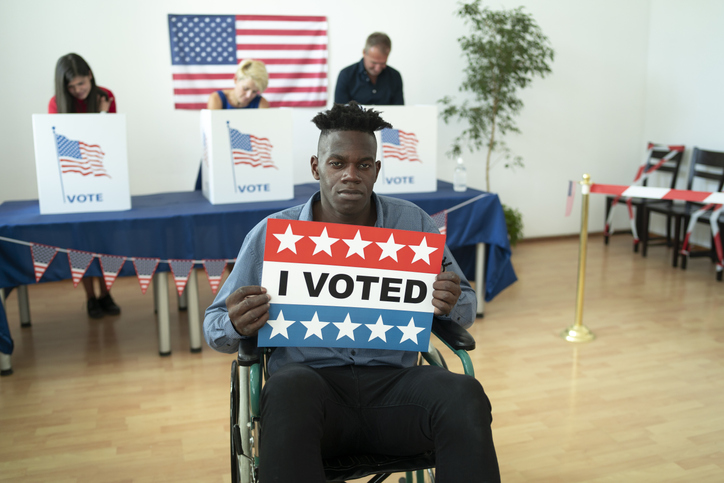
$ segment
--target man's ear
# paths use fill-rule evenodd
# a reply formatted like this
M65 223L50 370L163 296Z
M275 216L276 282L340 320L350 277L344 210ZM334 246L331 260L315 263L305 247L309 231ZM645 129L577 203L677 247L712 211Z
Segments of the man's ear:
M315 180L319 180L320 178L318 168L319 161L316 155L313 155L310 160L310 163L312 174Z
M380 172L381 170L381 161L377 160L375 163L376 170L375 177L375 184L377 180Z

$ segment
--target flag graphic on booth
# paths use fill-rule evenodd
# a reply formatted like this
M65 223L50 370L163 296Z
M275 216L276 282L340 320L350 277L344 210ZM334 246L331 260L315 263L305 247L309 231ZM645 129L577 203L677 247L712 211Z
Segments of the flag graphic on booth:
M327 21L325 16L246 15L186 15L168 14L168 23L171 55L173 95L176 109L205 109L210 94L215 91L234 88L234 77L239 61L246 59L254 59L264 62L269 76L269 84L263 95L273 107L322 107L327 105Z
M57 248L52 246L30 243L33 262L36 284L43 275L57 253Z
M68 257L73 283L74 287L76 287L85 274L95 255L92 253L84 251L68 250Z
M235 129L231 128L227 120L227 127L229 131L230 142L233 164L236 165L247 165L256 168L258 167L279 169L274 164L271 156L271 152L273 147L268 138L259 137L251 134L245 134Z
M418 162L422 162L417 153L417 147L418 141L415 134L396 129L390 129L386 128L381 131L381 137L383 153L383 158L395 158L401 161Z
M101 177L110 177L105 168L103 162L105 154L99 145L95 144L89 144L82 141L70 140L64 136L57 133L53 127L53 132L55 139L60 170L62 174L75 173L85 176Z
M445 237L439 234L359 226L276 219L268 219L267 225L262 284L271 296L270 319L259 332L259 346L331 347L364 348L420 351L428 348L433 313L432 298L432 285L441 268Z

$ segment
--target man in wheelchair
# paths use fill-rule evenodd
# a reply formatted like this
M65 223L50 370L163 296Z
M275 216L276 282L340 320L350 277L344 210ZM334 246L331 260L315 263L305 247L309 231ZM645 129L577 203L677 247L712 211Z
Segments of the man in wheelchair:
M414 455L435 451L436 480L443 483L500 481L499 471L491 431L491 406L481 384L473 377L432 366L417 365L418 353L396 350L279 347L268 357L269 376L261 395L260 478L261 482L325 482L323 459L358 454ZM319 114L312 120L321 131L317 154L311 157L311 171L321 188L307 203L275 214L270 217L369 226L438 233L435 223L422 209L406 201L374 194L373 187L381 168L374 131L392 127L374 111L350 102ZM269 318L270 297L260 285L267 221L262 221L245 238L233 270L204 317L204 334L209 345L217 351L235 353L242 338L254 337ZM475 321L476 302L474 292L446 246L444 259L451 264L439 272L433 285L434 317L468 327Z

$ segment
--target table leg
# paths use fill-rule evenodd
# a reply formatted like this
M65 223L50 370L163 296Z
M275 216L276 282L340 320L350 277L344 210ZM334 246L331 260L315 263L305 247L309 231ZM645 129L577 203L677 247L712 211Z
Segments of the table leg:
M20 319L21 327L30 327L31 325L29 303L28 288L25 284L17 287L17 291L19 310Z
M482 318L484 314L485 277L485 243L477 243L476 248L475 279L476 287L477 315L478 318Z
M185 289L178 297L178 310L181 311L186 311L188 308L188 291Z
M11 355L3 353L0 353L0 376L8 376L13 373L11 361ZM4 310L5 305L5 301L4 290L0 287L0 310Z
M199 312L199 302L198 293L197 272L193 268L190 273L184 293L187 295L188 308L187 312L188 316L189 329L190 351L193 353L201 352L201 328Z
M163 356L167 356L171 354L170 339L169 301L168 292L168 274L165 272L157 272L154 276L155 283L153 288L158 290L155 293L158 303L157 308L159 343L159 355Z

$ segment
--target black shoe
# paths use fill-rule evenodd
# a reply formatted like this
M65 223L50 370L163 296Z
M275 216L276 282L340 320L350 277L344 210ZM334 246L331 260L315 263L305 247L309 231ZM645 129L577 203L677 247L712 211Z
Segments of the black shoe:
M87 299L87 310L89 317L96 319L102 318L104 314L99 299L95 298Z
M119 315L121 311L120 306L116 305L112 298L110 294L108 294L98 299L99 304L101 309L102 309L103 313L110 315Z

